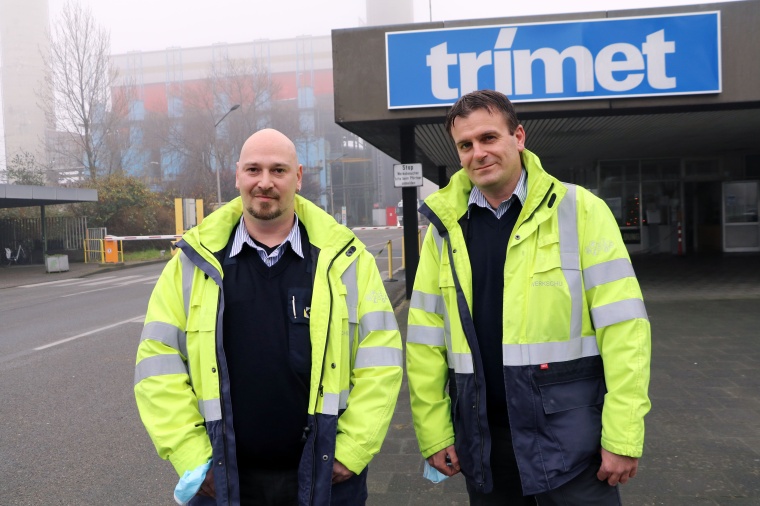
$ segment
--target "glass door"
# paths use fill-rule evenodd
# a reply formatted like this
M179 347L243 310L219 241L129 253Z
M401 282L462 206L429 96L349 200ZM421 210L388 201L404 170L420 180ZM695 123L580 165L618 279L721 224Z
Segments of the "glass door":
M723 248L725 252L760 252L760 223L758 219L758 212L760 193L760 181L736 181L723 183L723 219L724 235Z

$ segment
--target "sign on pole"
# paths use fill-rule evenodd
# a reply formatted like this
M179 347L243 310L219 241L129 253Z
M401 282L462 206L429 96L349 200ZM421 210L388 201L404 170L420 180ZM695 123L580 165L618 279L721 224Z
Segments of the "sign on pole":
M398 188L409 187L421 187L423 184L423 171L421 163L415 163L411 164L393 164L394 178L394 187Z

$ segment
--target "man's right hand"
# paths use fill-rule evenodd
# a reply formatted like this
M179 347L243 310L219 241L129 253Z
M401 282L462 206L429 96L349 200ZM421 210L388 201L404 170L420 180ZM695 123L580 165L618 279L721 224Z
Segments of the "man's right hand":
M434 468L446 476L452 476L460 472L459 461L454 447L453 445L439 451L427 458L428 463Z
M207 472L204 480L197 494L203 496L215 498L215 487L213 475L213 466Z

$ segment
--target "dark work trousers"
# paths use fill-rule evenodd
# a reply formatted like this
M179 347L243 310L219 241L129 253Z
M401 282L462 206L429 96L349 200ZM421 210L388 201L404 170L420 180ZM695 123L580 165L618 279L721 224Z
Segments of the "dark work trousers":
M491 427L492 444L491 459L494 486L492 492L488 494L477 493L468 483L467 487L471 506L621 506L619 486L611 487L604 481L597 480L596 474L601 464L601 457L596 459L580 474L569 482L554 490L534 496L523 496L509 430L501 427Z
M297 496L298 488L297 470L260 470L238 469L239 475L241 502L241 506L298 506Z
M298 487L297 470L252 470L240 471L241 506L298 506ZM363 472L341 483L332 486L331 495L331 506L360 506L365 504L367 497L366 479L367 475L367 467Z

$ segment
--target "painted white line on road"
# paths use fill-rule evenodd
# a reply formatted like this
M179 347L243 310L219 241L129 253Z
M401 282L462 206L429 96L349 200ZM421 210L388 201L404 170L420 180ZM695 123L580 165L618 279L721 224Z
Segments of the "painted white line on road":
M134 317L129 319L96 329L74 336L38 347L34 348L35 351L39 351L62 344L90 335L119 326L124 324L133 322L140 323L144 320L145 316L143 313L143 315Z
M114 280L110 280L110 282L114 283L113 285L95 289L78 292L73 293L59 296L59 298L64 298L76 296L110 289L132 284L148 281L152 282L158 279L158 276L150 276L146 277L144 276L140 276L139 279L123 282L125 283L119 283L120 280L129 278L138 277L138 276L129 276L121 278ZM81 285L84 286L90 286L88 285Z
M116 286L124 286L132 284L147 282L153 282L157 281L160 275L155 275L153 276L142 276L138 279L134 279L123 283L116 283L115 287Z
M88 278L69 278L69 279L38 283L34 284L24 285L18 286L18 288L32 288L37 287L54 285L61 286L71 285L81 283L88 281ZM117 276L107 276L99 279L113 278Z
M116 281L129 279L132 278L138 277L138 275L132 275L128 276L125 276L118 278L118 280L99 278L99 280L94 282L83 284L79 286L95 286Z

